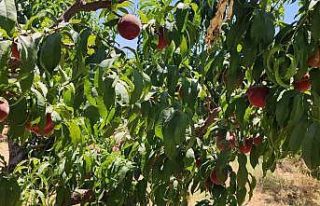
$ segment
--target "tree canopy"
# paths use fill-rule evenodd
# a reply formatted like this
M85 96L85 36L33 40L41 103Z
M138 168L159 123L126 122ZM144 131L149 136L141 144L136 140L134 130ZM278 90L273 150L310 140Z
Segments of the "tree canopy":
M263 173L274 170L278 159L291 155L301 155L314 177L318 178L320 157L320 0L149 0L139 1L136 9L133 2L124 0L50 0L0 0L0 130L8 139L10 156L9 163L1 156L0 179L0 205L12 206L21 205L66 205L79 204L86 205L187 205L188 196L196 192L206 192L210 200L203 200L197 205L241 205L252 197L256 182L255 176L248 171L248 167L262 164ZM295 21L289 24L284 22L284 5L297 3L299 8ZM137 49L120 46L116 38L118 34L127 40L138 39Z

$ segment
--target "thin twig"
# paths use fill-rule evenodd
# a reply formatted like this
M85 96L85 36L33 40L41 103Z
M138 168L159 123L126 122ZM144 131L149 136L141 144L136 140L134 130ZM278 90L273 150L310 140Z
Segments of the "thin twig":
M195 133L198 137L202 138L205 133L206 133L208 128L212 125L217 117L217 116L221 109L222 108L219 107L212 109L209 113L207 118L206 119L204 123L201 127L197 127L195 130Z

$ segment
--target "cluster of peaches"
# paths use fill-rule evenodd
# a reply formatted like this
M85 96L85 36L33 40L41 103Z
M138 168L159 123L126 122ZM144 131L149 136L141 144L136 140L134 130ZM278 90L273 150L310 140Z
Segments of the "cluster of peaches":
M124 38L128 40L132 40L139 36L142 26L141 21L135 16L131 14L125 14L119 21L117 27L119 34ZM266 103L267 96L269 92L268 86L261 85L263 86L252 86L248 89L247 94L248 99L251 105L255 107L261 108L265 107ZM48 113L46 116L46 122L44 127L42 128L38 125L30 125L30 123L26 123L26 128L30 131L38 135L49 135L54 128L54 124L51 118L51 114ZM305 74L303 78L299 80L294 81L293 85L295 89L300 92L305 92L311 88L311 84L309 74ZM5 121L9 114L9 110L10 110L8 101L1 97L0 102L0 122ZM162 50L168 46L168 42L165 35L165 28L160 28L158 32L158 40L157 49ZM320 67L320 48L315 54L309 57L308 62L308 66L313 67ZM20 62L20 54L16 43L14 42L11 48L11 62ZM247 151L251 149L245 148L239 150Z
M261 144L264 140L265 139L261 136L257 135L256 137L250 138L245 139L243 143L241 144L237 144L235 134L229 133L228 132L225 136L219 133L216 137L216 142L217 148L221 151L229 151L233 149L237 149L240 153L245 154L251 153L250 152L254 145L257 146ZM228 174L228 170L224 168L218 168L216 167L212 169L212 170L209 177L207 179L205 183L207 189L208 189L213 185L223 185L226 181ZM195 164L197 168L201 168L202 161L200 157L199 157L195 159Z
M128 15L123 16L118 23L118 31L121 36L126 39L131 40L135 38L140 34L142 26L140 20L135 16L131 14L126 14ZM266 103L266 99L269 92L268 86L262 86L252 86L248 89L247 94L249 101L252 106L261 108L265 107ZM310 79L309 74L305 74L303 78L299 80L294 81L293 85L296 90L300 92L304 92L310 89L311 87ZM313 67L320 67L320 48L315 54L309 57L308 62L308 66ZM160 50L165 48L169 44L165 36L163 28L158 32L159 38L157 48Z
M33 125L29 122L26 123L25 128L31 132L39 136L47 136L51 135L54 129L55 125L51 117L51 113L47 113L44 126L40 126L39 124L35 124ZM6 121L9 115L10 111L10 107L8 102L5 98L1 97L0 100L0 122L2 122ZM11 62L20 62L20 55L17 44L15 41L12 45L11 50Z
M266 104L267 94L268 96L269 91L268 87L264 86L253 86L248 89L247 94L249 101L252 106L263 108ZM297 80L294 81L293 85L295 90L302 93L307 91L311 89L311 84L310 77L308 73L306 73L301 79ZM317 50L315 54L311 55L308 59L307 63L309 67L314 68L319 68L320 66L320 47L319 50Z

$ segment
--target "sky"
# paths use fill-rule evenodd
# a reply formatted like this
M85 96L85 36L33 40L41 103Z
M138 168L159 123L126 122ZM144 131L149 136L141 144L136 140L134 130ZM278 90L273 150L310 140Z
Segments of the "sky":
M285 11L284 22L287 23L291 23L296 19L294 19L296 14L298 13L298 8L299 10L298 3L296 2L292 4L286 4L285 7ZM137 45L137 38L133 40L127 40L123 38L119 35L117 35L116 40L120 45L121 49L123 47L128 47L136 49ZM136 0L134 0L135 4L136 7L138 3L138 1Z

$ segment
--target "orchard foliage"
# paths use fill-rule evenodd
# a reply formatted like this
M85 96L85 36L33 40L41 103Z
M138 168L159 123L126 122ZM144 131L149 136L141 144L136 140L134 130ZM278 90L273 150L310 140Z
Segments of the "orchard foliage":
M253 195L256 179L248 170L249 166L255 167L261 163L263 172L274 171L277 160L290 155L300 154L316 178L320 164L320 2L316 0L205 0L140 0L137 9L131 1L35 0L0 0L0 96L4 98L0 103L0 113L1 127L8 132L10 146L10 160L0 169L0 205L69 205L78 203L96 205L187 205L189 193L206 192L211 200L204 200L198 205L241 205ZM299 9L294 22L290 24L283 22L284 4L299 3ZM116 39L118 33L129 40L138 36L138 48L121 47ZM137 18L129 16L125 14L135 14ZM19 148L16 155L14 148Z

